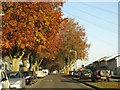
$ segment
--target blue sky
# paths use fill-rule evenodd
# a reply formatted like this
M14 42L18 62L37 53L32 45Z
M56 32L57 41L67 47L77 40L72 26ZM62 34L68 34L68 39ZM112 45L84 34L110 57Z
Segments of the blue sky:
M99 59L105 56L110 56L118 53L118 3L116 2L77 2L73 1L75 2L66 2L63 7L62 10L65 18L66 17L75 18L75 21L79 22L80 25L83 25L84 29L85 28L88 39L88 43L91 43L91 46L89 50L89 58L87 62L87 64Z

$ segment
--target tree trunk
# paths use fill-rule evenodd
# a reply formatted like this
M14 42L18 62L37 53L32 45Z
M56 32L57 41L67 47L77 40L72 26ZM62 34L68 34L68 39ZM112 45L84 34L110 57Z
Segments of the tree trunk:
M67 75L69 74L69 66L67 64L64 68L64 74Z
M12 60L12 71L19 71L19 65L20 59L14 58Z
M30 70L33 71L39 71L40 67L39 67L42 62L43 59L42 59L39 61L38 57L37 60L34 65L32 65Z
M16 58L16 57L12 59L12 71L19 71L20 66L19 65L20 61L22 58L24 54L24 50L23 49L22 55L18 58Z
M37 62L35 62L31 67L30 71L31 70L32 71L36 71L37 69Z
M72 71L72 64L69 64L69 70Z
M37 66L37 70L41 69L40 68L40 66L43 60L43 58L39 58L38 61L39 59Z
M27 61L29 61L29 58L31 53L29 53L27 57L28 58L25 58L22 60L23 64L23 71L28 71L29 68L28 65Z
M27 62L29 60L22 60L23 64L23 71L28 71Z

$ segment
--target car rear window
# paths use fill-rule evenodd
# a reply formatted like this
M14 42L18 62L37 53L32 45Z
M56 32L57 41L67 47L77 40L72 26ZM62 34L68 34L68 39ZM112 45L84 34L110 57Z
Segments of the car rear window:
M108 69L110 68L107 66L100 66L99 69L109 70Z
M92 66L85 69L89 69L93 72L95 72L97 68L98 67Z

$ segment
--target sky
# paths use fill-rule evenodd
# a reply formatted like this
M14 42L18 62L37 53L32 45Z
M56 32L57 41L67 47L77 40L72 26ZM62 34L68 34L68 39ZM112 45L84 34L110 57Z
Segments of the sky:
M96 0L92 0L92 2L87 2L87 0L83 1L84 0L80 0L75 2L69 1L67 1L64 5L62 9L62 11L64 15L64 17L74 18L75 20L75 21L79 22L79 25L83 25L83 28L84 26L86 33L87 38L88 36L88 43L92 44L89 50L89 56L88 61L85 62L86 65L95 61L105 56L110 56L114 55L118 53L118 2L99 2L100 0L96 2Z

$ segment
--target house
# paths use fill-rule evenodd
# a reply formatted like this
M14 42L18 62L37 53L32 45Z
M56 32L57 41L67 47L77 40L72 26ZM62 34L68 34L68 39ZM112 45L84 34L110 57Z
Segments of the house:
M111 74L114 75L119 75L120 77L120 65L119 64L120 60L119 62L120 55L113 55L111 56L106 57L108 56L106 56L97 60L98 61L95 61L89 65L87 67L91 65L92 64L94 66L96 66L101 65L99 66L104 65L108 65L111 71Z
M107 64L110 68L111 72L112 70L112 75L118 75L118 71L117 73L118 70L117 70L119 66L118 63L118 58L120 55L114 55L106 59L107 63Z

